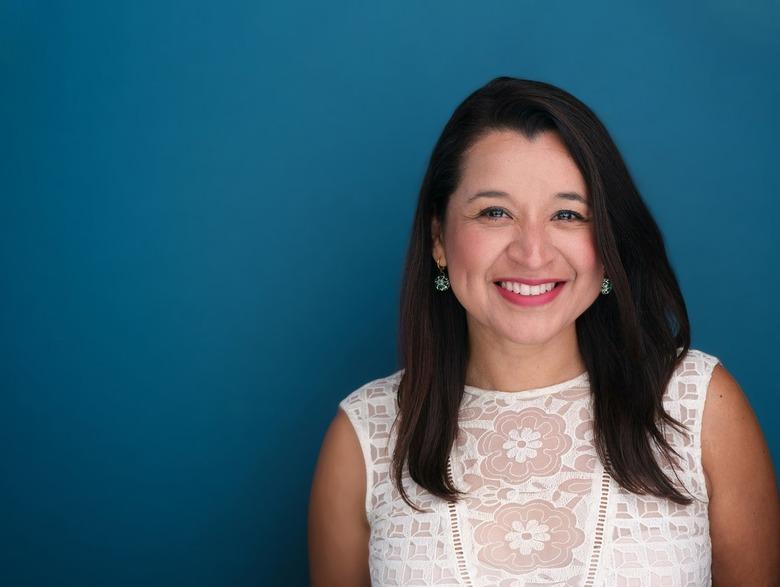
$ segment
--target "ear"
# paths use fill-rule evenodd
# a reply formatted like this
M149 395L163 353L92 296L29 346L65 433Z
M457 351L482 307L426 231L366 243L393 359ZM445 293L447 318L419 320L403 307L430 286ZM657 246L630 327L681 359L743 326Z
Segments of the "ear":
M442 228L438 218L434 217L432 220L431 229L433 255L434 261L437 261L442 267L446 267L446 256L444 248L443 239Z

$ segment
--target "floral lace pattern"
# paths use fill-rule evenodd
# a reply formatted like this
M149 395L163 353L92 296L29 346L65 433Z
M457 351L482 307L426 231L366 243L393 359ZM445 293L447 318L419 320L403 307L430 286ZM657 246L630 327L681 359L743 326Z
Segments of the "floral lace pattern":
M394 441L395 395L403 370L366 384L339 402L355 428L363 451L367 476L366 509L370 524L369 563L373 585L404 585L595 586L697 587L710 584L710 550L706 487L701 466L701 415L710 374L719 359L692 348L668 384L664 399L665 408L688 427L688 434L666 429L671 444L681 455L680 483L697 499L686 507L652 496L635 495L622 489L606 474L593 446L593 424L587 373L557 385L519 393L486 391L467 386L460 405L458 434L450 455L449 470L456 487L467 493L457 504L449 504L423 490L405 474L402 483L412 501L427 511L415 512L402 499L389 476ZM675 478L667 464L663 468Z
M571 448L573 440L565 434L565 419L555 414L547 414L539 408L529 407L518 413L508 412L500 414L493 420L493 430L482 435L477 444L478 453L485 456L479 469L485 478L494 480L503 479L509 482L519 483L535 476L546 476L555 473L561 467L561 455Z
M500 506L495 513L495 520L483 522L477 525L474 530L475 541L478 545L478 557L511 573L525 572L544 567L554 567L570 564L572 560L572 548L584 542L584 533L576 527L577 521L572 512L565 508L559 508L543 500L532 500L526 503L508 503Z

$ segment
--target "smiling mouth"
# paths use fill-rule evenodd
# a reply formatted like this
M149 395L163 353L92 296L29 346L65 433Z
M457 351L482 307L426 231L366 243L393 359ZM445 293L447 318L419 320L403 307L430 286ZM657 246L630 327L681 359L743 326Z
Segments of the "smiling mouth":
M499 287L520 296L529 297L533 297L546 294L560 287L566 281L555 281L553 286L549 289L541 288L538 286L530 286L526 284L522 284L515 282L510 282L513 286L511 289L503 286L501 281L495 281L494 284Z

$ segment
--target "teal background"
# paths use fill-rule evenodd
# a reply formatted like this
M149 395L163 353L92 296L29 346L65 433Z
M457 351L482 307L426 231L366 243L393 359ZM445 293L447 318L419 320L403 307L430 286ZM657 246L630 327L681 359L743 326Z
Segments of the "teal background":
M395 371L399 278L418 188L431 148L452 110L466 95L498 74L525 77L558 84L589 104L610 129L663 231L690 310L695 347L718 356L741 383L760 419L777 466L779 456L777 360L777 191L780 13L777 2L706 2L695 8L672 2L459 1L302 3L173 1L53 2L4 0L0 6L0 417L0 580L3 586L73 585L307 585L306 516L309 487L320 442L339 400L364 382Z

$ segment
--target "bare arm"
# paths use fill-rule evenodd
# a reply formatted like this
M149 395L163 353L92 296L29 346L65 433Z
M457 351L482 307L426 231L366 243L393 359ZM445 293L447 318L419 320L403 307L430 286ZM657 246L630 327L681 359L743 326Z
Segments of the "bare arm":
M315 470L310 497L308 523L308 541L311 587L370 587L368 560L369 527L365 512L366 475L363 456L356 433L345 413L339 408L325 435Z
M708 487L713 583L714 587L780 587L780 505L771 457L757 420L742 389L725 368L719 364L714 368L705 403L702 425L702 462Z

